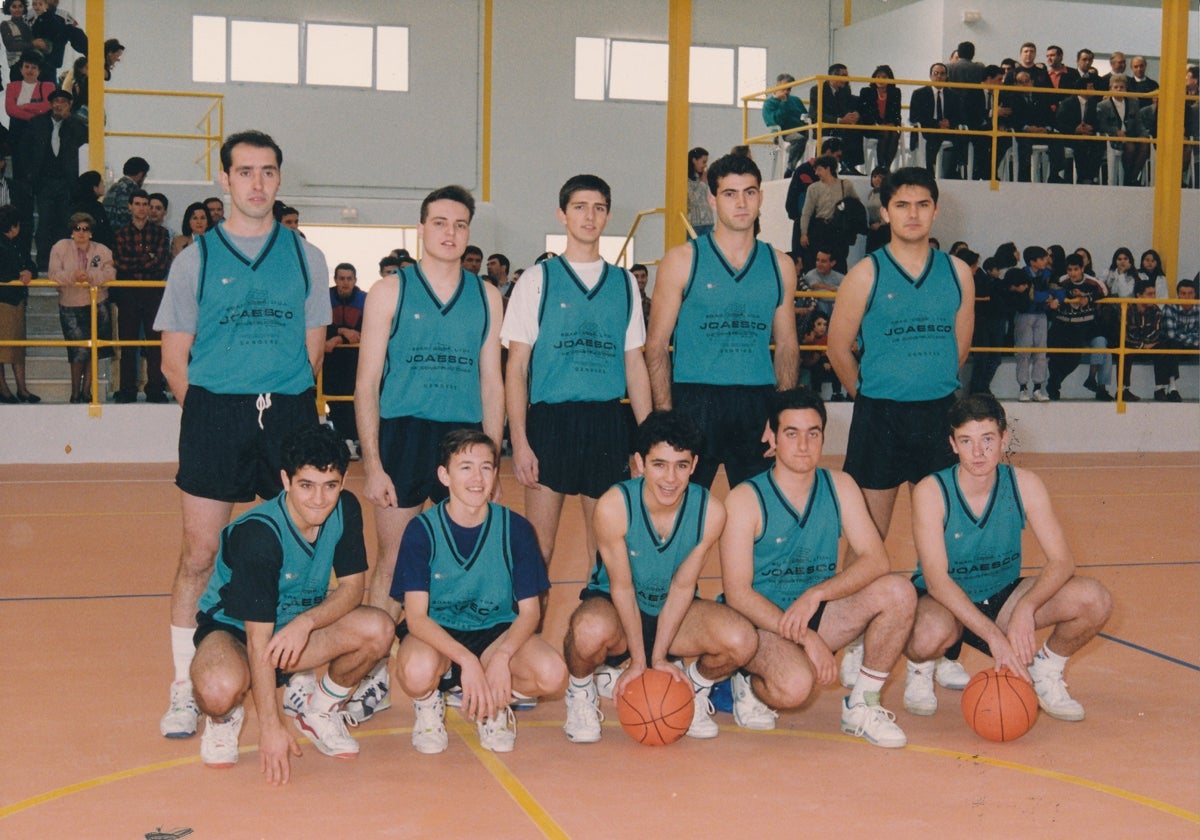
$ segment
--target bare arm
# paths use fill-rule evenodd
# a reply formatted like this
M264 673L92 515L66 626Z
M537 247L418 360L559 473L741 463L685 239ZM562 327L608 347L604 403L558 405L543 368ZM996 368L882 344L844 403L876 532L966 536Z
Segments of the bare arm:
M645 347L645 363L648 373L653 405L655 409L670 409L672 373L669 346L672 334L675 329L691 264L691 245L682 245L671 249L660 263L656 278Z
M284 671L294 671L299 668L302 656L312 632L327 626L346 615L362 603L362 598L365 587L365 572L338 579L338 587L319 604L303 612L274 634L267 645L266 654L272 666Z
M509 627L484 654L482 663L495 707L500 709L512 702L511 659L519 650L536 632L541 613L540 600L537 596L520 600L517 605L517 618Z
M852 268L840 286L829 326L827 354L834 371L851 398L857 395L859 364L853 352L864 315L868 298L874 281L873 267L870 260L862 260Z
M511 341L509 345L509 354L504 388L507 408L510 440L513 452L512 461L517 480L524 486L533 488L538 486L538 461L529 444L527 437L527 412L529 401L529 384L528 377L532 346L523 342Z
M501 346L499 337L503 315L502 300L496 288L489 283L485 283L490 327L488 334L480 351L479 369L481 398L483 410L482 426L484 431L498 446L503 438L505 411L505 401L504 384L501 367Z
M195 338L194 334L170 331L163 331L162 336L161 361L162 371L177 402L183 407L189 386L188 375L188 361Z
M246 622L247 652L251 683L250 688L254 701L260 729L259 740L260 768L271 784L286 784L290 776L290 755L300 756L301 751L294 737L281 719L275 688L275 666L271 661L267 649L274 632L274 625L270 623Z
M773 317L772 337L775 347L773 360L777 386L779 390L788 390L797 384L799 358L798 341L795 323L795 296L797 280L794 262L781 252L775 251L775 257L778 263L782 281L782 300Z
M961 291L961 301L955 317L955 335L957 347L959 369L964 364L967 358L973 336L974 324L975 298L976 294L974 281L969 268L961 260L951 257L956 270Z
M611 487L597 502L593 518L599 553L609 578L610 596L627 642L630 662L614 686L614 697L618 696L628 682L644 673L648 665L642 643L642 623L632 578L632 572L625 539L628 528L628 521L620 490Z
M397 502L394 485L384 470L379 451L380 403L380 387L392 319L398 296L398 282L393 275L375 284L366 298L355 388L354 408L365 475L364 496L372 503L381 507L395 507Z
M624 358L624 363L626 378L626 389L636 422L640 424L651 411L652 405L650 383L644 355L641 347L625 351Z
M325 348L326 326L323 325L319 327L307 328L305 338L307 354L314 377L314 381L321 368L323 363Z
M720 537L720 549L723 590L727 603L751 621L756 627L779 634L783 611L767 598L753 589L754 568L753 543L762 526L761 513L755 492L749 485L743 484L733 489L725 501L727 515L725 527Z
M455 640L428 615L429 593L424 591L406 591L404 599L405 618L412 635L455 663L462 669L463 713L472 720L489 717L495 712L495 704L482 663L464 646Z

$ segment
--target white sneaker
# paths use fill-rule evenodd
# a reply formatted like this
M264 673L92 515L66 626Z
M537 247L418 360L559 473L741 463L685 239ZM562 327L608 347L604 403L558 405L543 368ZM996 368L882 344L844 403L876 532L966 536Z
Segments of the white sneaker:
M844 688L852 689L857 681L862 666L864 652L863 641L861 637L846 646L839 670L840 681Z
M603 664L594 671L594 679L598 695L612 701L613 697L613 688L624 669Z
M537 708L539 701L539 697L530 697L519 695L513 692L513 700L508 707L515 711L529 711Z
M737 725L745 729L763 731L775 729L778 713L766 706L753 692L750 679L739 672L732 676L733 714Z
M343 715L351 726L356 726L368 720L376 714L391 708L390 689L390 679L388 669L388 659L385 658L375 665L363 679L344 705Z
M170 707L160 720L160 733L165 737L175 739L191 737L196 733L199 715L199 710L194 698L192 683L188 680L179 680L172 683L170 689Z
M415 749L421 754L437 754L447 749L448 737L444 724L445 704L441 691L435 691L431 697L425 700L413 700L415 719L412 731L412 742Z
M315 747L325 755L337 758L355 758L359 752L359 744L347 731L341 709L337 706L327 711L314 710L310 704L306 709L295 717L294 722L297 729L308 737Z
M715 711L709 696L712 687L695 690L693 718L686 735L691 738L702 739L709 739L717 737L719 733L719 725L711 718Z
M958 661L940 657L936 663L935 676L937 682L941 687L952 690L963 690L969 684L971 676Z
M594 743L600 740L603 715L599 707L598 697L585 690L568 688L565 698L566 708L566 718L564 730L569 740L575 743Z
M238 741L244 718L244 708L239 705L229 712L223 720L218 721L211 717L207 717L204 731L201 737L200 752L203 763L212 768L221 769L231 767L238 762Z
M1085 711L1081 704L1070 697L1062 672L1055 672L1046 660L1036 657L1028 669L1037 695L1040 708L1051 717L1066 721L1082 721L1085 717Z
M511 708L505 706L494 715L478 724L478 730L481 746L486 749L498 753L506 753L514 750L516 734L516 718Z
M1019 392L1018 399L1019 402L1026 403L1031 401L1031 396L1028 387L1021 387Z
M317 689L317 681L314 673L310 670L292 674L285 687L283 698L283 709L286 715L294 717L305 710L308 700Z
M938 703L934 688L934 678L935 666L933 662L914 663L910 661L907 665L905 686L903 702L905 710L914 715L927 716L932 715L937 711Z
M895 714L878 705L859 704L852 707L848 705L849 697L845 697L842 705L841 732L863 738L873 745L885 748L901 748L907 745L907 738L895 721Z
M1048 402L1052 400L1044 388L1036 388L1033 393L1033 400L1037 402Z

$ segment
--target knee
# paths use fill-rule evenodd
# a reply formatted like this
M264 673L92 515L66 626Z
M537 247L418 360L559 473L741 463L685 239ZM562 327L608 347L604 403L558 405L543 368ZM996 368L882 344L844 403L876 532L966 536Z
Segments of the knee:
M571 617L565 644L569 646L575 654L585 658L591 658L603 650L612 640L614 628L606 617L597 611L580 608Z
M800 668L796 668L785 674L781 674L772 687L772 694L778 708L787 709L797 708L805 703L812 692L814 684L813 675L807 670Z
M919 615L913 627L905 652L909 659L916 662L923 662L939 657L954 643L956 628L952 622L948 623Z
M552 696L560 694L566 690L568 679L568 672L565 662L556 655L546 655L535 666L534 677L536 688L536 696Z
M425 656L419 655L397 657L393 673L405 693L413 698L422 697L435 688L446 668L440 666L439 656L433 655Z
M227 669L205 669L199 673L193 672L193 693L199 708L204 714L216 717L225 715L240 703L248 687L246 676Z
M726 639L726 643L728 655L734 662L739 667L751 661L757 652L759 639L757 630L749 621L739 616L740 620L731 627Z
M875 583L882 602L881 607L885 610L889 609L898 614L912 616L916 610L917 598L915 589L909 580L902 575L892 573L879 578Z
M359 607L360 616L359 621L360 649L367 653L374 659L380 659L387 655L391 647L395 632L395 624L391 617L385 611L372 607Z
M1086 578L1081 581L1086 584L1081 595L1080 606L1081 615L1086 617L1092 625L1098 629L1106 623L1112 612L1112 597L1108 589L1095 579Z

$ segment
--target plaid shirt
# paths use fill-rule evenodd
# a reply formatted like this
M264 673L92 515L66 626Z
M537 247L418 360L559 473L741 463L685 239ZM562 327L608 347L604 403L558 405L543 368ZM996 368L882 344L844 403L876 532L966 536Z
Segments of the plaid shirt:
M1126 347L1130 348L1141 349L1157 346L1162 338L1161 325L1161 311L1157 305L1149 305L1143 310L1134 304L1128 308L1126 327Z
M1168 339L1180 346L1194 348L1200 347L1200 309L1196 305L1167 304L1163 306L1162 328Z
M163 227L147 222L141 230L131 224L117 230L114 260L119 280L165 280L171 261L170 234Z

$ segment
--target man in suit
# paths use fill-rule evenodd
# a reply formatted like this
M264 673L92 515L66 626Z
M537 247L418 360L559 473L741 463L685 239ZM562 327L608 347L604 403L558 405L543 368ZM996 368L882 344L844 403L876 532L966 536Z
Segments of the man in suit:
M823 83L821 100L818 104L818 88L814 85L810 90L810 114L820 114L820 122L844 125L857 125L860 119L857 100L845 80L832 79ZM843 144L842 174L864 174L856 168L864 161L862 138L862 133L857 131L842 131L830 130L825 135L841 137ZM835 63L828 68L828 75L835 77L845 77L849 75L845 64Z
M1058 104L1056 115L1057 130L1060 134L1092 136L1098 133L1097 107L1101 97L1088 95L1095 90L1095 79L1090 76L1080 80L1079 94L1066 97ZM1073 151L1076 183L1097 183L1100 165L1104 155L1104 145L1100 142L1084 140L1063 140L1062 144ZM1065 156L1060 154L1062 158L1064 180L1071 181L1070 165L1066 163Z
M1122 173L1121 184L1140 184L1143 167L1149 154L1149 144L1130 142L1120 139L1143 136L1135 100L1122 97L1127 88L1127 78L1124 74L1112 73L1107 86L1111 95L1097 105L1097 132L1104 136L1118 138L1112 142L1112 148L1121 150ZM1118 183L1116 173L1110 173L1110 183Z
M1049 134L1054 120L1050 110L1050 97L1033 93L1034 81L1030 73L1018 67L1014 75L1015 87L1001 93L1001 104L1011 110L1007 119L1008 127L1017 132L1037 134ZM1017 138L1018 180L1025 182L1031 181L1031 157L1034 138Z
M910 102L910 121L915 125L929 129L951 129L961 123L958 104L947 89L930 85L919 88L913 92ZM955 148L948 149L943 157L942 173L935 172L936 159L943 142L952 139L950 135L938 134L923 134L925 141L925 168L937 177L958 177L958 160ZM939 62L930 67L930 80L936 84L948 81L948 66Z
M44 272L48 266L50 249L54 243L69 236L67 228L71 189L79 175L79 150L88 140L87 125L71 113L72 95L64 90L56 90L48 96L51 111L37 116L30 121L32 167L36 207L38 216L35 238L39 270Z

